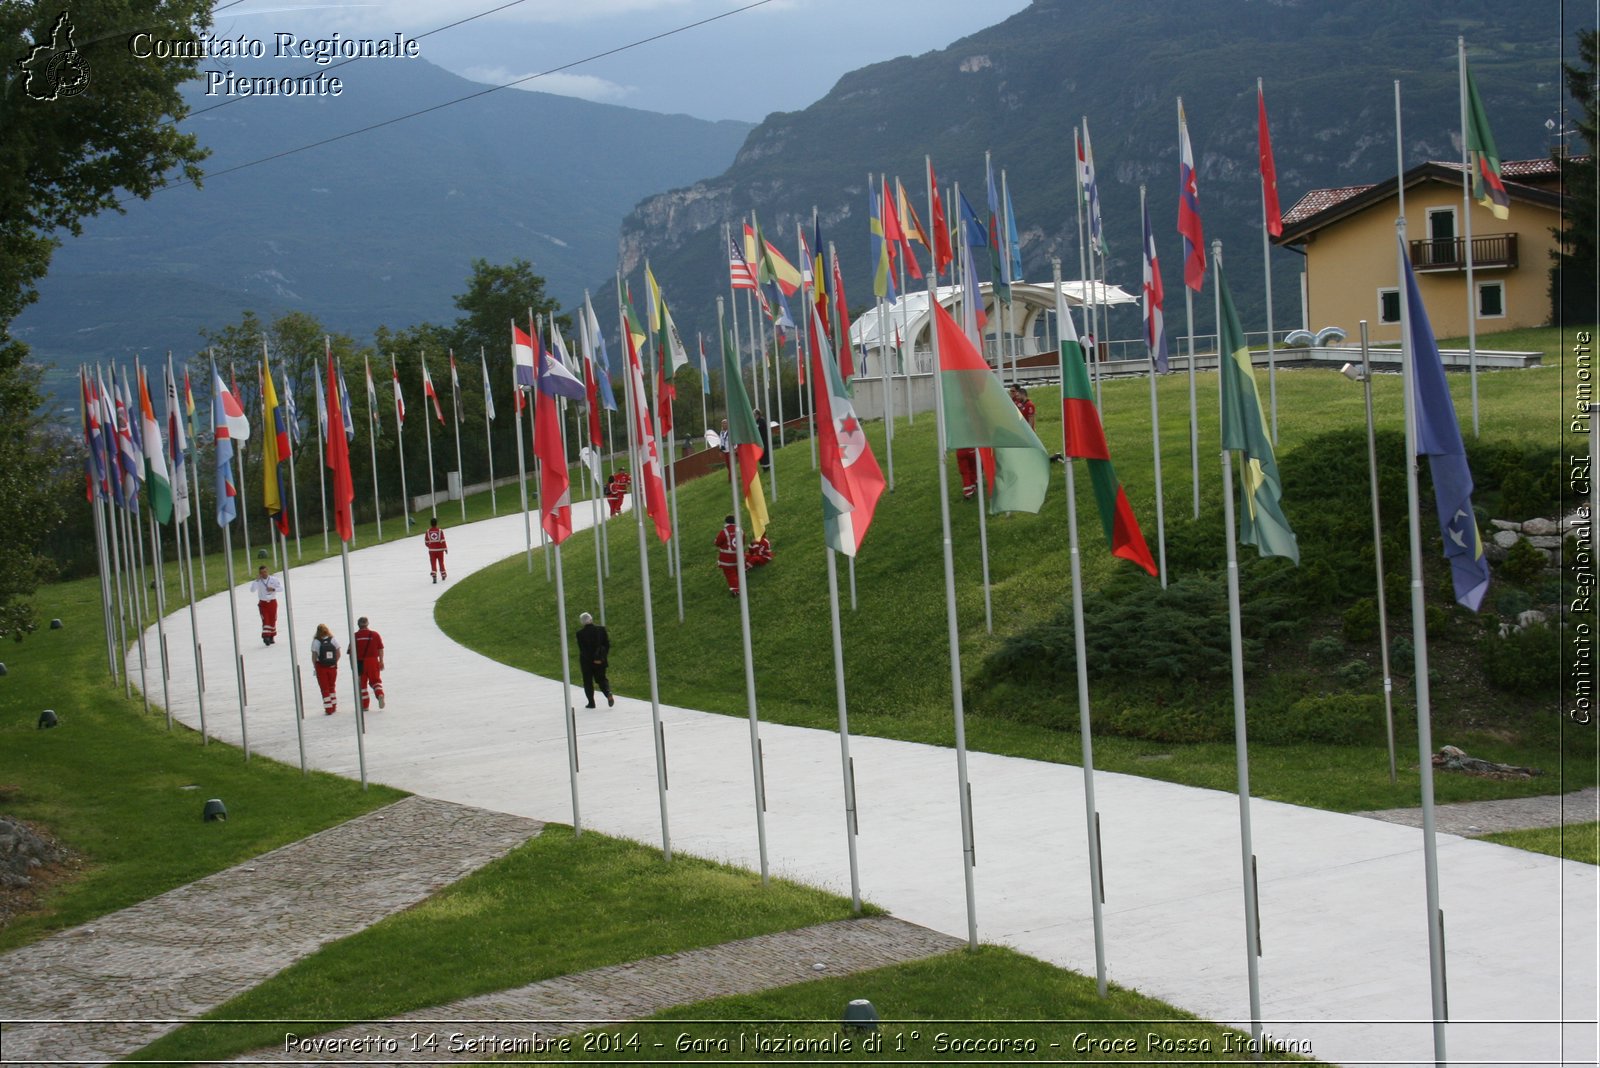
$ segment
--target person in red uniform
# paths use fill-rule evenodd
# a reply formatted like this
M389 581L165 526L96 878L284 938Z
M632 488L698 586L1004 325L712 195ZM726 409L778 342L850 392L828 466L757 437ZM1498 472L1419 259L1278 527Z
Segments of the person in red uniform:
M773 558L772 546L769 539L764 535L750 544L747 550L746 569L764 566L770 563Z
M724 575L731 596L738 596L739 592L740 573L737 546L738 533L733 514L725 517L725 524L716 537L715 544L718 551L717 564Z
M360 617L352 645L360 687L362 712L369 709L369 687L381 710L386 703L381 675L384 665L384 643L380 634L370 629L368 617Z
M327 624L319 624L311 644L311 652L315 675L320 689L325 715L331 715L336 712L336 694L340 647Z
M430 528L423 534L429 557L430 571L434 583L447 576L444 557L448 549L444 532L439 528L437 517L432 517Z
M977 467L977 452L975 448L958 448L955 453L962 484L962 494L964 499L971 499L975 497L977 490L978 482Z
M1031 429L1035 427L1036 408L1034 404L1029 398L1025 389L1020 386L1012 386L1011 391L1011 398Z
M630 486L630 477L625 469L620 469L614 473L608 481L604 492L609 505L611 517L620 514L622 505Z
M282 581L270 574L269 569L266 565L261 565L258 571L258 576L250 585L250 589L257 595L259 612L262 624L261 634L264 645L272 645L275 641L278 606L277 597L282 588Z

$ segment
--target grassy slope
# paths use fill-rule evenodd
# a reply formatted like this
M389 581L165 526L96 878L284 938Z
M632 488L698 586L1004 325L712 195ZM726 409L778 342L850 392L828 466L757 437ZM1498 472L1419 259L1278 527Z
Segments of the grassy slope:
M1482 836L1485 840L1595 865L1600 863L1600 823L1590 822L1561 827L1501 832Z
M852 730L949 746L954 740L941 564L933 418L926 414L895 427L895 492L883 499L856 568L860 610L850 612L844 591L843 627ZM752 578L753 643L761 714L768 720L827 728L836 726L819 497L804 443L777 455L778 501L771 508L777 562ZM661 698L673 704L742 715L745 698L737 613L714 566L713 536L729 504L727 482L714 476L686 484L679 491L680 526L685 532L684 623L677 622L676 595L652 535L651 569ZM991 518L988 527L996 635L985 633L976 508L955 503L953 525L962 659L967 679L1004 636L1050 617L1068 598L1066 534L1059 472L1043 514ZM513 558L452 589L438 604L438 621L457 639L503 661L547 675L559 674L552 585ZM1416 802L1415 741L1401 736L1400 782L1390 786L1383 746L1253 746L1252 787L1258 796L1341 809L1400 806ZM1483 340L1494 346L1535 343L1551 352L1542 369L1479 375L1485 439L1549 446L1557 434L1565 355L1553 330ZM647 694L636 530L632 517L611 523L606 613L613 639L611 678L625 693ZM1325 431L1363 424L1362 391L1329 369L1279 374L1281 453ZM1147 382L1129 379L1105 385L1106 433L1133 506L1152 542L1155 532ZM1234 785L1232 744L1171 745L1100 736L1095 743L1097 766L1225 789ZM975 749L1067 761L1079 759L1075 730L1060 731L1009 721L1006 707L987 707L980 693L968 706L967 739ZM1168 524L1190 523L1186 376L1161 380L1162 441ZM1464 729L1447 739L1473 752L1591 778L1593 755L1565 758L1552 729L1509 740L1499 729ZM1198 387L1202 497L1213 505L1219 496L1216 376L1201 375ZM1087 478L1078 479L1085 585L1091 588L1126 563L1111 559L1100 536ZM596 605L592 541L580 533L564 552L569 618ZM1436 793L1441 801L1550 791L1550 777L1519 784L1440 776ZM1400 376L1382 374L1373 385L1379 427L1402 428ZM1035 390L1041 440L1060 441L1059 405L1054 391ZM1469 412L1467 376L1450 377L1459 411ZM887 467L880 423L869 428L880 463ZM1290 501L1285 505L1292 523L1315 523Z

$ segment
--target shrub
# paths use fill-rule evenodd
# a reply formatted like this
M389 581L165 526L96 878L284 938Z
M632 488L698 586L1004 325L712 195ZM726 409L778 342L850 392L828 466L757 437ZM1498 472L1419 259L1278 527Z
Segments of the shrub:
M1487 636L1480 641L1480 658L1486 679L1497 688L1525 695L1555 697L1558 691L1562 668L1561 643L1557 630L1547 625L1537 625L1514 632L1502 639L1497 635Z
M1308 645L1308 653L1315 660L1325 663L1331 663L1344 653L1344 642L1336 635L1326 635L1312 640Z
M1506 556L1499 566L1501 577L1506 581L1521 586L1529 586L1536 582L1549 565L1548 560L1543 551L1539 550L1523 539L1519 539L1507 552Z
M1377 637L1379 620L1375 598L1368 597L1358 600L1345 611L1342 618L1342 632L1345 639L1351 642L1367 642Z
M1350 660L1340 666L1336 673L1336 677L1345 685L1352 688L1357 687L1366 682L1370 674L1370 666L1363 660Z
M1303 697L1272 715L1252 715L1250 725L1252 737L1266 744L1292 744L1304 742L1339 745L1361 744L1385 737L1383 705L1381 697L1371 694L1336 693Z
M1494 598L1494 610L1498 615L1514 619L1522 612L1532 607L1534 603L1533 597L1524 590L1514 587L1509 587L1499 591Z
M1390 651L1391 667L1405 670L1409 675L1415 654L1415 648L1411 639L1406 635L1397 635L1390 641Z

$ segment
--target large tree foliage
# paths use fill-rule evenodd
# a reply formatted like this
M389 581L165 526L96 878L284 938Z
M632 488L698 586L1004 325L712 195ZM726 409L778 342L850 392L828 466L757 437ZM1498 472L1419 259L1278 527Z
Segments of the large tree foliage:
M0 638L13 637L19 641L33 626L32 605L26 600L42 577L55 569L40 551L62 518L63 449L59 440L53 439L38 412L37 369L23 366L24 347L14 342L0 344L0 528L8 531L8 549L0 555Z
M1600 31L1588 30L1578 33L1578 63L1563 65L1567 87L1576 105L1575 126L1587 146L1587 155L1558 157L1563 179L1565 202L1565 226L1554 231L1562 249L1552 254L1555 262L1551 272L1551 292L1554 316L1558 322L1585 324L1600 319L1600 278L1597 274L1597 261L1600 257L1596 236L1600 221L1600 187L1597 183L1597 127L1600 123Z

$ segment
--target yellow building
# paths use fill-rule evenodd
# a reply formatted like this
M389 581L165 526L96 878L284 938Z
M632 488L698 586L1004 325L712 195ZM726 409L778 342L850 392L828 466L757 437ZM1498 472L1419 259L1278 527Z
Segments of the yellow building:
M1373 342L1397 342L1400 336L1400 296L1395 243L1396 181L1392 178L1375 184L1309 191L1284 216L1283 234L1274 242L1305 254L1304 305L1309 329L1338 324L1355 337L1359 320L1367 320ZM1560 171L1550 159L1503 162L1502 179L1510 199L1509 219L1500 220L1474 201L1470 211L1474 299L1479 333L1542 325L1550 321L1549 274L1556 242L1551 230L1561 223ZM1408 250L1436 336L1461 338L1469 331L1461 165L1428 161L1404 174L1404 201Z

